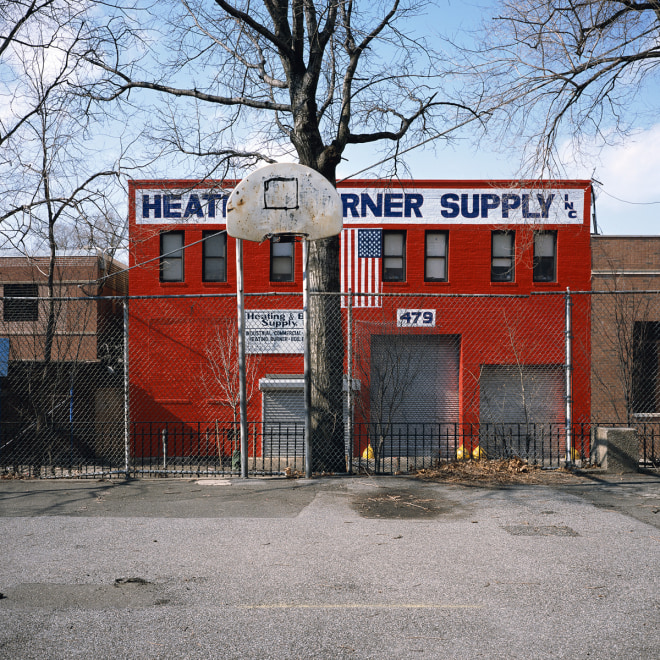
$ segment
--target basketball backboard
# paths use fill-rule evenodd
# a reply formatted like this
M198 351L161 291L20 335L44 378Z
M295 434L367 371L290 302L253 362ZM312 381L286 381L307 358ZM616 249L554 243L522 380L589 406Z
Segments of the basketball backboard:
M300 235L309 240L316 240L339 234L342 228L343 218L341 198L331 183L315 170L299 164L279 163L261 168L243 179L233 190L227 202L227 233L234 238L259 242L276 235Z

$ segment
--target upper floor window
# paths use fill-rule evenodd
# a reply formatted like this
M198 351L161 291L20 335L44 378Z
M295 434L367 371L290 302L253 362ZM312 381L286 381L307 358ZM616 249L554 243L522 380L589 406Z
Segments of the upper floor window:
M271 239L270 244L270 280L273 282L294 282L295 249L295 241L294 237L282 236L277 239Z
M164 282L180 282L184 280L184 231L171 231L161 233L160 238L160 280Z
M534 237L533 282L555 282L557 269L557 235L556 231L536 231Z
M493 231L491 241L491 282L513 282L515 278L515 231Z
M227 278L226 259L226 232L203 231L203 255L202 278L204 282L226 282Z
M3 320L7 322L17 322L34 321L38 320L38 286L37 284L28 283L24 284L3 284L4 291ZM11 299L14 298L35 298L35 300L29 300Z
M406 277L406 231L383 231L382 272L382 280L385 282L398 282L405 281Z
M425 237L425 264L424 277L425 281L438 282L447 281L447 259L448 233L445 231L427 231Z

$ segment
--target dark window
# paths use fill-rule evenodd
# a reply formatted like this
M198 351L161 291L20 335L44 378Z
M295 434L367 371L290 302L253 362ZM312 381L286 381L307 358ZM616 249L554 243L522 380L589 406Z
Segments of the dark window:
M425 237L425 273L424 277L425 281L438 282L447 281L447 257L448 233L443 231L427 231Z
M639 415L657 414L660 410L660 375L659 371L660 345L660 322L648 321L636 321L633 326L632 341L632 364L630 364L630 351L625 352L629 359L623 361L622 367L631 373L632 392L629 398L632 410L627 411Z
M271 239L270 246L270 280L274 282L294 282L295 243L293 237L283 236L278 239Z
M19 300L10 298L38 298L38 284L4 284L4 301L3 320L9 322L34 321L38 320L38 300Z
M184 280L184 231L161 232L160 238L161 242L160 248L160 280L164 282L179 282Z
M405 281L406 273L405 253L406 243L406 231L383 231L382 272L382 280L392 282Z
M556 240L557 236L555 231L540 231L534 233L534 245L533 282L556 282L556 277L557 254L556 245Z
M202 279L206 282L225 282L227 278L226 271L226 232L219 233L211 231L205 231L203 234L203 268Z
M515 269L515 232L511 231L492 231L491 268L491 282L510 282L514 281Z

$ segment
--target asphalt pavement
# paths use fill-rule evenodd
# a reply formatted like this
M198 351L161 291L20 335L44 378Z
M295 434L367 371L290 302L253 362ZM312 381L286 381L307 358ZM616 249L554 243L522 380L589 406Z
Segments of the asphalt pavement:
M116 481L0 481L0 658L508 658L658 658L660 646L660 477L644 475L600 476L579 477L569 484L498 487L429 483L406 477L361 478L211 480L167 479Z

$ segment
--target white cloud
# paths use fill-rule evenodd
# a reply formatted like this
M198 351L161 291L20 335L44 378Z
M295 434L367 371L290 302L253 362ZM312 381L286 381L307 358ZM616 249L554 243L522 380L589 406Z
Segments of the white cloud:
M660 170L660 123L646 130L639 132L627 139L623 144L606 148L601 152L599 165L593 177L603 184L597 202L598 206L599 222L607 233L636 234L660 234L660 178L657 174Z

